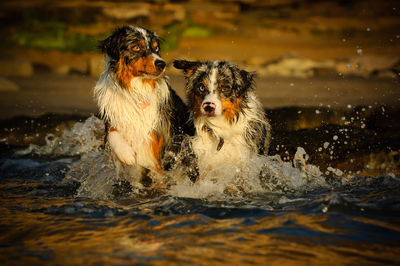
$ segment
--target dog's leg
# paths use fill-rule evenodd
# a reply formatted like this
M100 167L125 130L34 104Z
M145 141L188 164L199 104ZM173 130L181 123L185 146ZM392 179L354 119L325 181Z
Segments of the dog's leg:
M191 139L187 138L182 142L181 161L181 163L185 170L185 175L189 177L189 178L194 184L199 178L199 176L198 159L192 147Z
M153 182L152 178L150 176L150 170L147 168L143 168L145 167L138 166L137 171L138 176L140 181L139 182L145 187L151 187L151 186Z
M166 185L161 180L157 178L157 172L151 170L147 168L139 166L137 166L137 174L140 181L139 181L141 185L145 188L151 188L151 190L156 191L161 191L166 189Z
M123 137L116 131L115 130L108 133L108 138L107 140L110 146L110 147L120 161L128 165L135 165L136 163L136 153Z

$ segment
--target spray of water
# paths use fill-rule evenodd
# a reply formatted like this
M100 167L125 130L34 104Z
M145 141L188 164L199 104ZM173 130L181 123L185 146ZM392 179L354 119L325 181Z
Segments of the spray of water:
M21 156L31 154L33 155L55 157L60 156L85 156L91 152L98 153L100 149L102 141L100 136L104 134L104 125L101 120L92 115L83 123L79 122L75 123L71 130L65 130L62 136L58 137L52 134L49 134L45 136L46 145L40 146L31 143L28 148L15 152L15 156Z
M193 183L186 174L189 167L197 167L193 165L184 165L179 163L185 156L184 151L176 158L177 164L163 178L166 184L163 193L179 197L202 198L241 197L247 194L254 194L266 192L304 192L327 186L325 179L318 167L307 163L308 156L305 150L299 146L292 162L283 161L279 155L271 156L250 155L246 160L234 161L203 171L197 181ZM119 187L119 193L126 192L126 195L137 196L145 193L145 189L137 179L136 168L132 166L125 166L116 161L110 150L101 148L104 135L104 123L93 115L82 123L78 122L71 129L65 131L60 138L50 134L46 136L46 145L40 146L31 144L27 149L16 152L17 156L35 155L53 157L74 157L79 156L79 158L71 162L69 170L64 179L64 183L73 180L79 182L80 186L76 194L77 196L98 199L112 199L115 195L115 188Z

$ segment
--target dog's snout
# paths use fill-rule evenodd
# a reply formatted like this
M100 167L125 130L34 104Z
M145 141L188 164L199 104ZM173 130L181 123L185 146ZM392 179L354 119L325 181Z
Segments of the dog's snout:
M205 102L202 106L204 110L206 113L210 113L210 114L214 112L216 108L216 105L214 103L210 102Z
M155 67L156 65L157 70L162 70L164 69L166 65L165 61L157 59L155 62Z

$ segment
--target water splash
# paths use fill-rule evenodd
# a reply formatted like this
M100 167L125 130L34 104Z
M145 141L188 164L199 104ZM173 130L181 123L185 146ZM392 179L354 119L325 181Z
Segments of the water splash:
M198 198L208 198L213 197L217 199L229 197L244 197L249 194L256 194L268 192L273 192L280 193L284 192L301 193L313 190L319 188L324 188L328 187L322 174L318 167L310 164L306 163L308 156L303 148L298 147L293 163L282 161L279 155L271 156L266 156L252 155L244 167L237 165L222 165L215 169L210 169L205 176L201 176L199 181L193 183L187 178L181 178L181 182L172 186L169 192L172 196Z
M303 148L299 146L292 162L283 161L279 155L269 156L251 155L244 164L228 163L212 169L208 169L202 174L197 182L193 183L188 177L186 167L195 167L194 165L186 166L178 163L174 169L167 173L164 179L167 184L167 189L163 192L168 195L179 197L200 198L242 198L250 194L256 194L269 192L280 193L304 193L315 189L328 187L325 178L317 166L306 163L309 157ZM27 149L16 152L16 156L36 155L52 157L79 157L78 159L71 161L63 182L69 182L73 180L80 183L76 196L98 199L114 199L116 187L123 187L127 196L135 197L144 194L143 186L138 182L135 168L122 165L115 160L108 149L102 149L101 145L104 135L104 123L93 115L83 122L77 122L70 130L66 130L60 138L50 134L46 136L46 145L40 146L31 144ZM184 158L186 154L181 154L180 159Z
M112 190L117 178L116 172L106 153L102 152L94 153L75 163L68 172L64 182L76 181L80 183L80 185L76 193L76 197L80 197L105 200L111 200L113 197Z
M62 136L58 137L53 134L47 134L45 138L46 144L42 146L31 144L26 149L15 152L15 156L34 155L55 157L60 156L83 156L92 152L96 153L100 151L102 140L100 136L102 136L104 132L104 125L102 121L93 115L92 115L82 123L77 121L70 130L65 130Z

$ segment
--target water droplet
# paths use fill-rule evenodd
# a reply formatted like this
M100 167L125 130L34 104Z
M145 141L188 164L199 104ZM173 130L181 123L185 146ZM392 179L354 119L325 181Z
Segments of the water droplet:
M333 140L335 140L335 142L338 138L338 136L336 134L334 137L333 135Z

